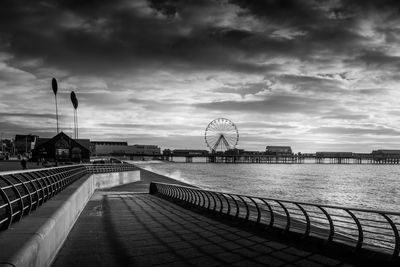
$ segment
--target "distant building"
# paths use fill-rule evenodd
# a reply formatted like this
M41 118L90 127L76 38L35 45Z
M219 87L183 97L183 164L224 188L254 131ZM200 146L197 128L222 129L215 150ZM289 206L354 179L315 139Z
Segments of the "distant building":
M290 146L267 146L266 149L266 154L269 155L274 155L278 156L291 155L293 154L292 150Z
M245 153L247 154L247 151L244 151L244 149L239 149L233 148L235 149L229 149L226 151L225 152L226 155L241 155Z
M172 151L172 152L174 156L208 156L209 154L210 153L206 150L200 150L182 149L176 149Z
M14 148L15 154L19 154L28 156L31 152L34 147L36 142L39 137L37 135L33 135L29 134L30 135L16 135L14 141Z
M93 155L102 155L117 154L119 153L124 154L127 149L128 146L127 142L104 141L91 141L91 148L90 148Z
M88 162L90 159L90 139L73 139L68 136L62 132L61 132L52 138L38 138L35 147L32 151L32 159L35 161L39 160L43 160L63 162Z
M142 145L134 144L136 145L131 145L127 146L126 151L125 149L125 154L132 155L161 155L161 148L156 145Z
M381 150L376 150L372 151L372 154L373 158L388 158L386 157L395 158L400 158L400 150L395 150L379 149Z
M104 141L91 141L91 149L92 155L161 155L161 149L156 145L140 145L136 144L134 145L130 145L126 142Z
M10 139L2 139L0 142L0 152L4 153L2 154L12 155L14 150L13 147L13 141Z

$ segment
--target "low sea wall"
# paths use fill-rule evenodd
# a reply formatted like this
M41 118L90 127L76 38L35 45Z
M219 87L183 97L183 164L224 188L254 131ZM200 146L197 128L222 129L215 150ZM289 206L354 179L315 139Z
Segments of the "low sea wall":
M89 174L84 176L67 187L45 203L39 208L19 222L11 225L9 229L0 233L0 266L49 266L57 254L77 219L96 189L115 186L140 180L140 169L127 172L119 172L95 174Z
M100 189L105 188L112 187L129 183L136 182L140 180L141 174L140 170L136 171L122 172L107 173L95 174L91 174L94 179L95 185L95 189Z

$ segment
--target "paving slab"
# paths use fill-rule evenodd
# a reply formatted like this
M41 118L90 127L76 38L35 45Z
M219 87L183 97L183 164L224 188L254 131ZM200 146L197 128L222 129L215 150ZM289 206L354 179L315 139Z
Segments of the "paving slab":
M137 192L143 188L143 182L139 182L106 191L97 191L88 203L53 263L54 267L72 266L203 266L303 266L308 264L314 266L340 266L347 263L337 260L333 260L324 256L263 237L258 236L242 229L231 226L219 221L182 207L153 195L142 193L128 193L127 189Z

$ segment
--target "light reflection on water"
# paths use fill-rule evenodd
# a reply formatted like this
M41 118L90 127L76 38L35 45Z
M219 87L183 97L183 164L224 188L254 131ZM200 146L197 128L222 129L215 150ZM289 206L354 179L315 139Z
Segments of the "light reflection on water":
M276 198L327 204L398 211L400 203L400 165L353 165L321 164L212 164L201 163L199 164L178 163L142 163L134 162L149 170L207 189Z

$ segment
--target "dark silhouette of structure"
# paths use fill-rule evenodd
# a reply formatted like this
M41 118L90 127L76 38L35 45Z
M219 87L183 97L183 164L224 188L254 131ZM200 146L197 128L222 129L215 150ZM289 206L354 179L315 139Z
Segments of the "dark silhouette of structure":
M61 132L52 138L39 138L36 143L36 145L32 152L32 159L35 161L42 160L62 162L90 162L90 139L73 139L68 136L65 133Z

